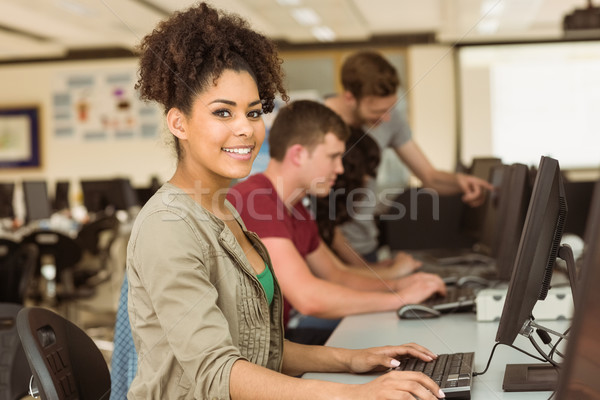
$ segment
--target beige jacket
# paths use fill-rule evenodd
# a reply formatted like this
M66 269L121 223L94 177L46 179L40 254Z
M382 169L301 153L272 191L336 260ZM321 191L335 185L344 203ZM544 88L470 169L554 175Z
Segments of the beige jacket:
M147 203L136 218L127 250L127 271L129 282L128 307L134 342L138 355L138 371L128 394L128 399L229 399L229 379L232 366L237 359L244 359L276 371L281 370L283 348L282 295L278 285L275 281L275 295L270 309L263 289L235 237L222 221L204 209L182 190L167 183ZM228 204L249 239L272 270L271 262L266 249L255 234L247 231L235 209Z

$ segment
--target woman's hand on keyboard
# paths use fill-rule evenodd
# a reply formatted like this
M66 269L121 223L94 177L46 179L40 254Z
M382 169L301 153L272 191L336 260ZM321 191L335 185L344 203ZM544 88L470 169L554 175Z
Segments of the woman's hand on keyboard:
M444 394L436 383L424 374L420 372L404 371L391 371L367 383L360 385L352 385L343 389L348 393L343 393L341 398L348 399L353 399L368 400L372 399L381 400L397 399L404 400L414 400L415 396L422 400L435 400L439 398L445 398Z
M363 373L373 371L382 371L391 368L395 368L400 364L396 358L404 356L411 356L426 361L431 361L437 357L437 355L424 347L414 343L410 343L404 345L375 347L356 350L347 350L347 363L349 372L356 373Z

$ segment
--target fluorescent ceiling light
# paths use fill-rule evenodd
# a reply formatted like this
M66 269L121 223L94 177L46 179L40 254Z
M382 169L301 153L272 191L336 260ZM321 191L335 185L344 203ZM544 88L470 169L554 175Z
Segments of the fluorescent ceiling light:
M319 41L324 42L330 42L335 40L336 36L335 32L333 30L326 26L315 26L317 27L313 27L311 31L314 37L318 39Z
M61 8L79 16L92 17L96 15L96 12L92 9L85 5L76 1L68 0L61 0L56 3L61 7Z
M301 0L277 0L278 3L283 6L298 6L301 4Z
M293 17L300 25L307 26L313 26L317 25L321 23L321 19L317 13L313 9L304 7L305 8L295 8L290 11Z
M498 16L503 13L505 6L504 2L501 0L486 0L482 2L480 12L482 17L486 18L487 17Z
M480 34L489 35L496 33L499 27L499 23L498 19L494 18L490 18L490 19L487 18L482 20L477 24L477 30Z

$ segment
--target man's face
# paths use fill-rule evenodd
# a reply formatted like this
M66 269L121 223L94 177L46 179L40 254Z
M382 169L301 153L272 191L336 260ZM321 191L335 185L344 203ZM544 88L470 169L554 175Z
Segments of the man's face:
M386 96L366 96L357 101L354 113L355 120L361 126L365 125L369 127L374 127L383 122L386 122L390 120L390 113L398 99L396 94Z
M345 150L345 143L332 133L327 133L324 137L324 141L315 146L309 153L308 149L304 164L304 171L303 175L305 179L304 185L308 193L320 197L328 195L330 190L339 174L343 173L342 157Z

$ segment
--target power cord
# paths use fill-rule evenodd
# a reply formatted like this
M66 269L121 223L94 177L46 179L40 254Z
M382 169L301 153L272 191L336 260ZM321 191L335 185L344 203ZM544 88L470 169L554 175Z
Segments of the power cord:
M473 377L485 374L489 368L494 353L498 345L503 344L498 342L493 346L493 347L489 358L485 368L482 372L473 372L472 375ZM543 362L547 361L543 359L532 354L513 345L505 345L529 356L530 357L542 362Z

